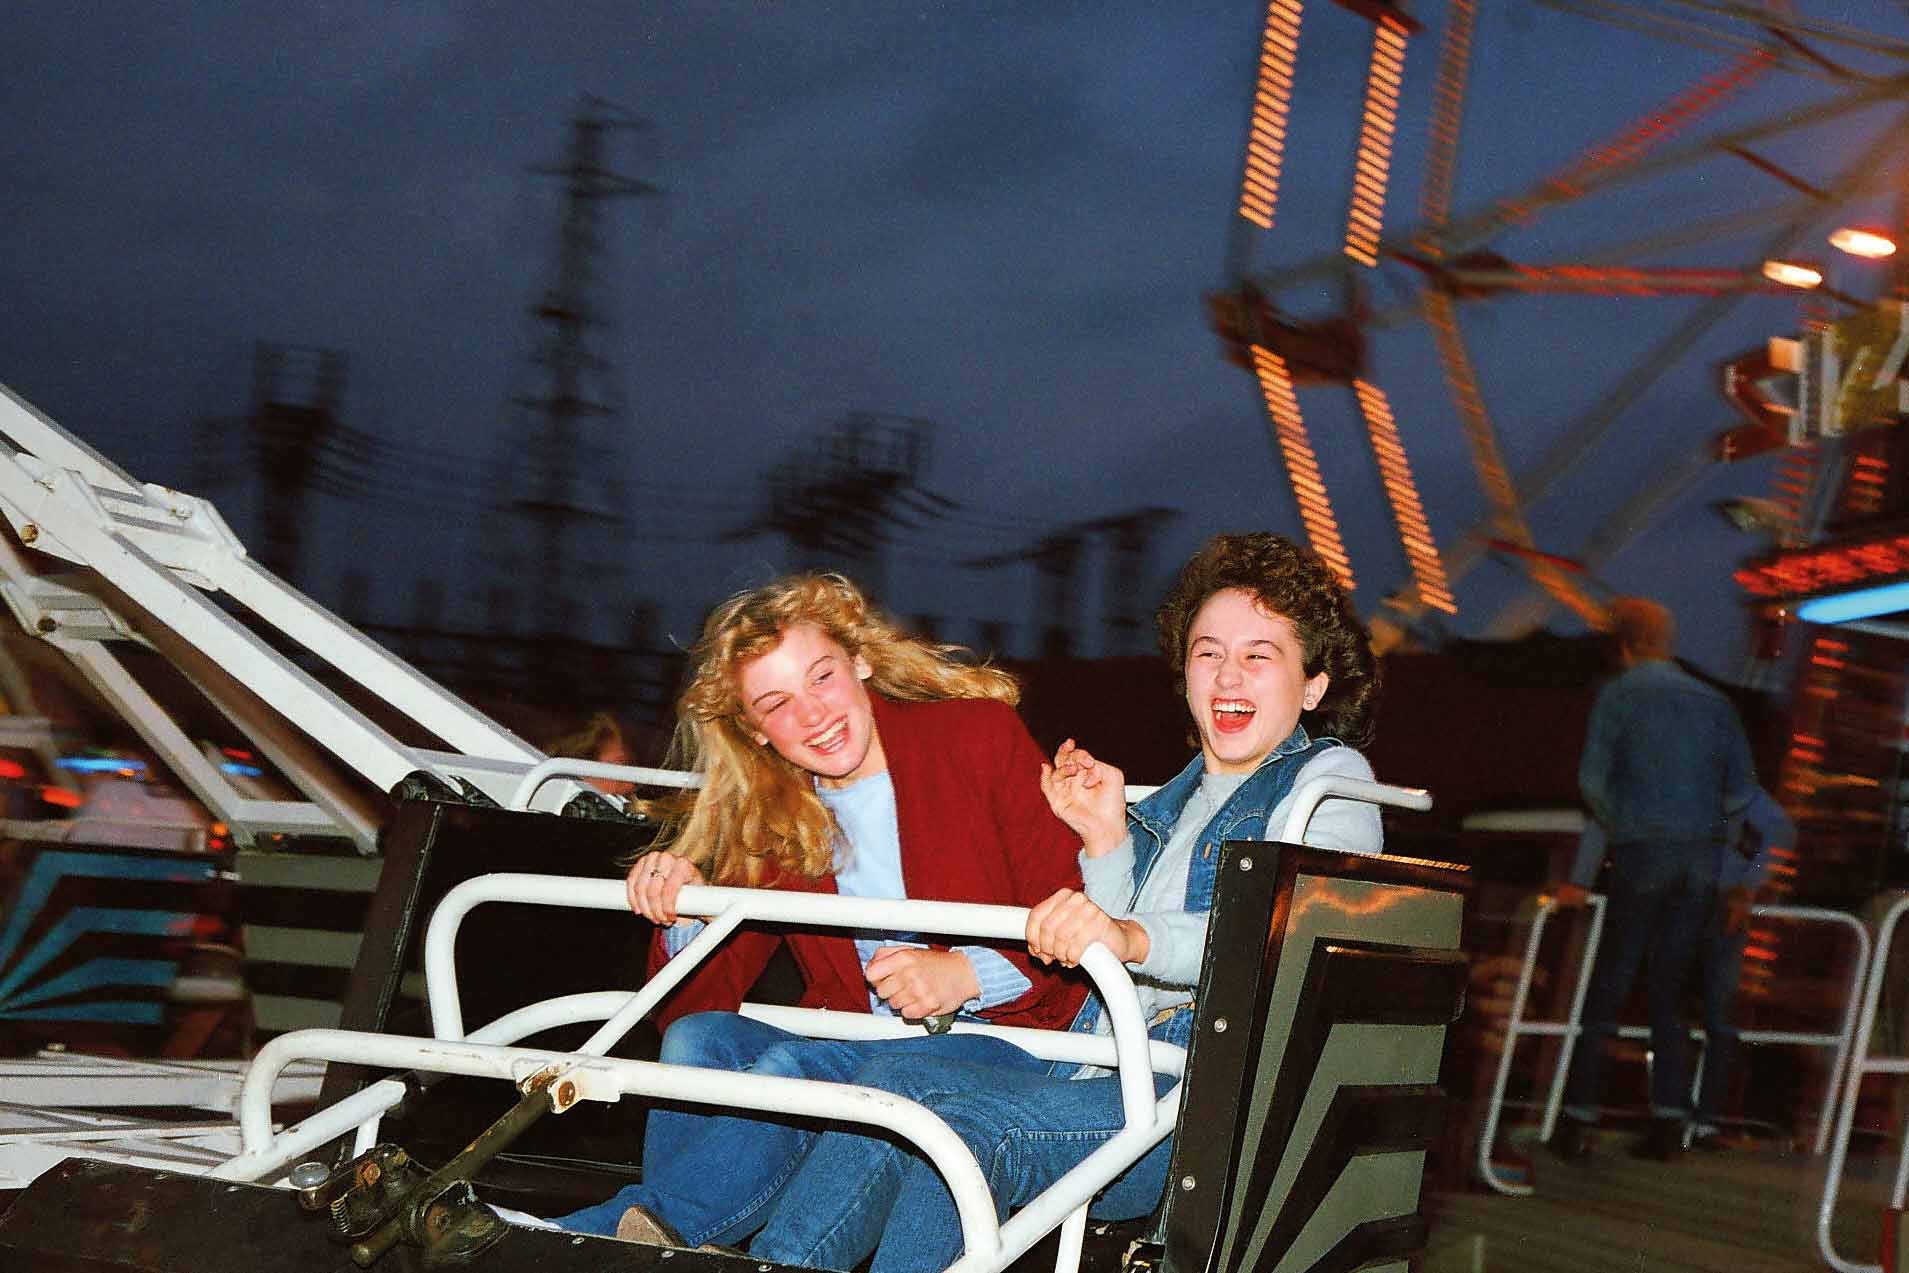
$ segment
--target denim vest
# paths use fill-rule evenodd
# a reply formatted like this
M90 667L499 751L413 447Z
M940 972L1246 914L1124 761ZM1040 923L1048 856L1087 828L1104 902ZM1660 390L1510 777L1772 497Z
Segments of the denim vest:
M1291 735L1270 754L1207 822L1191 855L1184 909L1191 913L1210 912L1222 844L1230 839L1266 839L1270 814L1292 790L1298 774L1315 755L1342 744L1334 738L1310 739L1303 726L1296 725ZM1127 811L1135 855L1132 901L1137 900L1148 875L1158 861L1185 806L1199 786L1203 773L1203 756L1196 754L1178 776ZM1185 1046L1191 1037L1195 1005L1187 1003L1150 1027L1149 1038ZM1093 1032L1104 1008L1098 995L1090 993L1070 1029L1077 1032Z

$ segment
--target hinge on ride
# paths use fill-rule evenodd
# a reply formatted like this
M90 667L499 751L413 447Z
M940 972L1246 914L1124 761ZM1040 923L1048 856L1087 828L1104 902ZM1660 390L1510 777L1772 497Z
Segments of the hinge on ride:
M565 804L560 812L561 816L590 820L648 824L650 820L632 804L620 809L608 797L594 790L581 790Z
M497 801L463 777L453 775L450 781L423 770L418 770L408 775L394 786L390 793L393 799L401 801L431 801L460 804L489 808L502 808Z
M477 1198L470 1179L560 1101L565 1109L576 1101L576 1084L559 1078L554 1067L527 1078L518 1102L447 1163L428 1175L399 1145L381 1144L326 1176L322 1164L302 1164L292 1172L299 1204L304 1210L329 1212L335 1241L349 1244L349 1259L360 1268L370 1268L397 1245L418 1248L425 1269L467 1263L503 1237L509 1225Z
M317 1183L300 1187L297 1200L304 1209L328 1213L334 1240L349 1245L352 1263L368 1268L399 1242L420 1249L425 1268L466 1263L499 1240L508 1229L504 1221L479 1201L468 1179L445 1179L429 1176L399 1145L380 1144Z
M1121 1260L1121 1267L1124 1273L1150 1273L1164 1262L1164 1247L1161 1242L1144 1239L1137 1239L1130 1243Z

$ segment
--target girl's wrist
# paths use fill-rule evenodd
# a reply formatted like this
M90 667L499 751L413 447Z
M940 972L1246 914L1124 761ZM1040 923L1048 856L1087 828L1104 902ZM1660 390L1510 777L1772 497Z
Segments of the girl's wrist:
M1136 965L1144 963L1150 951L1150 939L1144 926L1134 919L1119 919L1114 922L1122 934L1124 949L1122 953L1122 963Z

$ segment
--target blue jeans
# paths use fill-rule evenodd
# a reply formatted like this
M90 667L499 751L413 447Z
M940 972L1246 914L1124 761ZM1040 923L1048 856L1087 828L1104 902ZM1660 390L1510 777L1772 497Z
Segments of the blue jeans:
M705 1114L660 1107L651 1111L645 1129L642 1179L604 1202L552 1220L571 1231L612 1236L621 1217L631 1205L643 1206L675 1227L689 1245L739 1242L756 1229L818 1133L805 1127L764 1117ZM838 1041L807 1038L728 1012L693 1013L673 1023L664 1037L659 1059L667 1063L757 1074L848 1082L874 1057L892 1055L904 1067L923 1053L937 1056L992 1055L975 1043L995 1044L977 1035L955 1034L877 1041Z
M1617 856L1609 889L1601 947L1591 973L1563 1107L1568 1115L1586 1123L1599 1121L1605 1043L1616 1033L1618 1014L1641 966L1645 968L1652 1050L1651 1109L1654 1117L1688 1119L1690 1112L1687 1032L1680 1019L1680 998L1696 963L1701 941L1716 904L1718 849L1712 844L1662 846L1646 866L1633 858L1630 871L1623 856Z
M1705 931L1701 955L1702 1023L1706 1038L1694 1120L1699 1127L1714 1128L1720 1103L1725 1098L1739 1045L1739 1030L1732 1022L1732 1010L1738 986L1747 931L1725 932L1723 906L1717 905Z
M1117 1078L1068 1079L1051 1077L1046 1064L1004 1044L994 1062L880 1056L863 1067L855 1080L918 1101L942 1117L975 1155L994 1198L998 1221L1046 1188L1122 1128L1124 1117ZM953 1262L964 1245L953 1199L935 1168L918 1154L881 1138L832 1131L817 1139L749 1250L763 1260L849 1270L874 1251L872 1273L933 1273ZM1151 1213L1163 1194L1171 1151L1170 1136L1106 1188L1091 1207L1096 1219L1126 1219ZM1173 1080L1156 1076L1156 1091L1164 1091Z

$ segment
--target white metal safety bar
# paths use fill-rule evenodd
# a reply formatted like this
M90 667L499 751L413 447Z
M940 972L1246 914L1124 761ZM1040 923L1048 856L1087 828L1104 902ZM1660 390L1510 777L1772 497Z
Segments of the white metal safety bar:
M691 885L680 889L675 903L679 914L710 919L707 927L638 991L630 1002L578 1049L583 1055L603 1055L646 1015L741 923L753 920L820 927L930 933L1018 942L1025 940L1028 910L1020 907ZM458 931L469 912L484 903L503 902L624 911L629 907L624 881L513 873L476 876L450 889L434 911L426 933L424 958L428 1004L434 1033L440 1039L460 1039L464 1032L454 956ZM1124 965L1098 942L1085 951L1080 963L1101 995L1111 1022L1120 1072L1124 1110L1130 1123L1150 1120L1155 1101L1146 1028L1132 980Z
M1024 938L1027 912L1021 908L690 886L678 895L679 912L711 918L705 930L641 990L566 997L530 1006L463 1038L453 956L460 921L479 903L499 901L620 910L628 906L621 881L499 873L468 880L449 891L435 912L425 940L427 981L437 1039L428 1041L337 1031L299 1031L280 1036L259 1053L242 1093L240 1115L244 1152L213 1174L225 1179L255 1179L280 1170L298 1154L357 1126L359 1148L368 1147L378 1118L403 1094L402 1083L385 1079L276 1137L270 1127L270 1094L279 1068L295 1059L320 1059L498 1077L517 1082L555 1066L582 1099L613 1100L626 1093L872 1123L907 1137L921 1147L949 1184L960 1214L966 1253L954 1268L970 1273L1002 1269L1058 1225L1062 1230L1062 1264L1078 1254L1086 1204L1099 1190L1172 1131L1181 1088L1153 1097L1153 1066L1176 1076L1184 1069L1184 1050L1149 1042L1133 985L1123 965L1103 945L1090 946L1081 960L1107 1004L1114 1037L1110 1042L1047 1031L995 1030L1039 1056L1118 1064L1127 1125L1003 1226L996 1223L991 1193L972 1155L937 1116L909 1101L870 1089L792 1079L775 1080L611 1058L602 1055L743 918L1016 940ZM575 1054L506 1047L505 1043L557 1022L603 1018L605 1025Z
M370 1085L277 1134L272 1134L261 1148L245 1151L210 1173L220 1178L239 1180L272 1180L307 1152L358 1129L360 1153L375 1142L378 1118L405 1095L405 1086L397 1080L383 1080ZM470 1033L466 1042L509 1044L543 1031L585 1022L607 1020L634 999L636 991L618 990L567 995L524 1006ZM989 1026L989 1030L1044 1058L1113 1067L1118 1061L1111 1038ZM806 1013L811 1020L828 1020L828 1029L809 1031L823 1037L863 1037L852 1032L857 1022L877 1020L870 1014L847 1014L743 1004L743 1013L776 1023L778 1013ZM1169 1044L1152 1043L1152 1062L1158 1072L1177 1076L1184 1069L1184 1050ZM259 1079L268 1099L283 1081L283 1073L269 1081ZM912 1033L917 1029L888 1019L897 1030ZM309 1085L314 1094L318 1083L314 1076ZM57 1103L73 1103L70 1096Z
M562 1084L574 1085L575 1099L612 1102L627 1094L816 1118L835 1118L877 1126L905 1137L928 1157L952 1187L969 1250L989 1250L999 1243L991 1193L976 1161L961 1139L938 1117L915 1102L872 1088L759 1074L747 1075L644 1061L445 1039L426 1039L314 1028L278 1036L258 1052L248 1076L241 1111L241 1138L247 1152L264 1150L271 1141L269 1115L257 1093L268 1093L279 1069L297 1060L316 1060L499 1079L520 1085L539 1074L555 1069Z
M1344 799L1421 811L1429 810L1434 800L1428 791L1335 775L1322 775L1301 781L1292 795L1292 806L1277 838L1284 843L1302 843L1313 814L1326 799Z
M1525 1036L1557 1038L1562 1042L1551 1072L1539 1137L1547 1140L1555 1130L1569 1068L1572 1045L1581 1032L1583 1006L1601 940L1606 902L1601 894L1588 895L1590 918L1565 1020L1529 1020L1524 1016L1546 921L1557 908L1554 898L1539 894L1505 1028L1504 1039L1477 1147L1477 1166L1480 1179L1493 1190L1513 1196L1529 1196L1533 1186L1504 1178L1492 1158L1517 1041ZM1833 1050L1812 1153L1823 1154L1834 1112L1836 1087L1856 1029L1859 990L1870 963L1871 938L1861 921L1848 913L1820 908L1761 905L1751 908L1754 917L1803 923L1826 923L1849 930L1856 946L1838 1030L1825 1032L1743 1030L1739 1036L1743 1042L1823 1047ZM1624 1026L1616 1032L1623 1038L1648 1038L1648 1027ZM1691 1036L1703 1041L1703 1031L1693 1028Z
M1896 929L1909 907L1909 893L1897 898L1886 910L1877 930L1875 953L1862 994L1861 1009L1843 1089L1816 1223L1816 1239L1819 1252L1830 1266L1842 1273L1881 1273L1882 1266L1848 1260L1836 1251L1831 1230L1863 1079L1870 1074L1909 1074L1909 1055L1870 1055L1883 988L1888 984ZM1889 1205L1894 1210L1903 1210L1909 1189L1909 1132L1902 1137Z
M389 1078L371 1084L275 1134L269 1118L269 1104L279 1075L261 1072L254 1061L239 1095L239 1121L242 1129L249 1120L254 1134L241 1153L207 1174L217 1179L275 1182L299 1157L356 1129L360 1131L360 1153L375 1136L377 1120L407 1094L404 1082ZM525 1006L471 1033L465 1042L508 1045L542 1031L582 1022L603 1020L627 1003L633 991L607 991L558 997ZM291 1031L273 1040L292 1038L306 1031ZM261 1106L268 1112L261 1118L258 1111Z
M637 785L689 789L702 786L702 775L698 773L624 765L567 757L550 757L530 767L505 803L506 808L525 811L543 785L558 777L595 778L633 783Z
M1064 1226L1063 1247L1077 1250L1086 1204L1109 1182L1170 1133L1177 1116L1181 1085L1155 1099L1146 1026L1126 967L1099 942L1088 947L1080 962L1103 999L1112 1030L1126 1125L1004 1224L996 1227L992 1197L978 1171L944 1175L962 1218L966 1254L951 1268L964 1273L1001 1270L1057 1226ZM687 886L677 894L678 913L709 918L709 925L585 1043L581 1052L596 1056L608 1050L745 920L926 933L1020 941L1026 936L1026 908L904 899L859 898L778 891ZM582 881L567 877L497 874L467 880L448 892L434 913L425 938L426 980L434 1031L443 1039L463 1033L454 966L455 936L465 914L483 902L504 901L621 910L629 905L622 880ZM712 1075L711 1090L719 1093L748 1080Z

